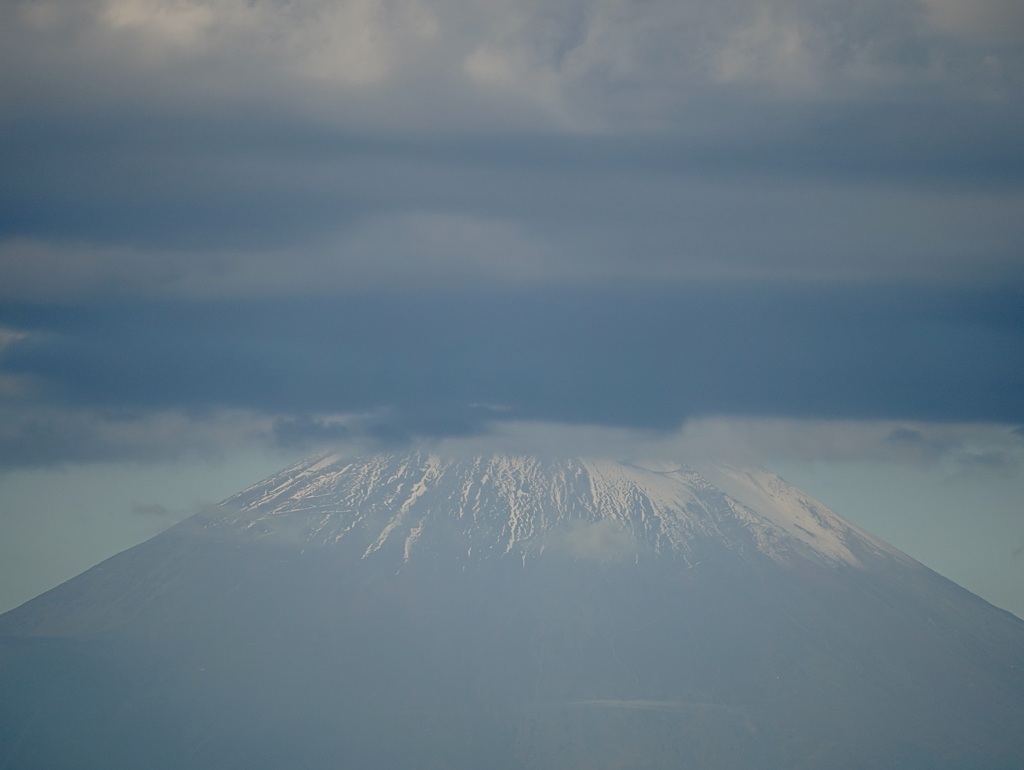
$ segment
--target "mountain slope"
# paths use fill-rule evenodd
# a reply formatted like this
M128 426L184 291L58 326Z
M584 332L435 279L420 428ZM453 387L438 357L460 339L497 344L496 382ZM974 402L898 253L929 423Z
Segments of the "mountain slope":
M0 766L112 767L140 762L152 767L480 767L550 768L699 767L1024 767L1024 623L938 576L768 473L728 468L510 456L450 457L415 452L353 459L330 455L300 463L112 559L0 618Z

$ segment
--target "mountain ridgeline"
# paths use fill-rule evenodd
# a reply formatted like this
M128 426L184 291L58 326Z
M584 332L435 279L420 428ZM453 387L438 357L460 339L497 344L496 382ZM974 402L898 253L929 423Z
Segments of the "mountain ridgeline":
M501 455L465 456L414 452L363 457L319 456L289 468L0 617L0 768L595 768L1024 768L1024 623L941 577L769 473L725 467Z

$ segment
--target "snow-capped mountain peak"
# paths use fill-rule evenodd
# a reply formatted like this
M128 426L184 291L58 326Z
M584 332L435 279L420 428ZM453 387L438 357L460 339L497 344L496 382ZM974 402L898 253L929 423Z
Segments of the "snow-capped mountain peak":
M864 551L903 554L852 526L836 514L768 472L711 465L694 468L661 461L625 462L587 458L545 459L533 456L497 454L469 457L447 457L428 451L355 458L331 454L308 459L222 503L223 515L210 521L209 527L226 527L252 537L298 541L304 546L357 545L362 559L383 558L386 553L408 564L419 552L450 548L464 560L513 558L525 561L553 551L576 558L620 561L670 557L691 561L707 542L760 552L781 562L799 556L833 564L857 566Z

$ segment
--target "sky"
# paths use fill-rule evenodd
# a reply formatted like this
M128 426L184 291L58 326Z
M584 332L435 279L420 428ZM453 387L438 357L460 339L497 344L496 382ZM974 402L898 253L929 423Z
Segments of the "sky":
M1024 147L1024 6L1023 0L672 0L343 0L0 0L0 610L11 607L325 445L374 450L419 442L468 442L496 448L554 447L582 453L698 455L764 465L923 562L1019 616L1024 616Z

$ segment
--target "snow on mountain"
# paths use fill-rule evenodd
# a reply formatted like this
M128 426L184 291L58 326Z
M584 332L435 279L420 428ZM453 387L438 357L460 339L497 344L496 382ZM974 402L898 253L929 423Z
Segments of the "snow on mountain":
M308 459L228 499L221 506L224 515L210 519L208 527L234 530L256 538L296 540L309 547L358 542L364 559L392 552L405 564L444 542L457 547L464 560L503 557L526 561L554 548L575 557L622 561L670 556L690 561L698 543L712 538L731 548L753 549L781 562L798 555L825 563L859 566L864 550L910 560L886 544L849 524L835 513L768 472L709 465L697 469L659 462L618 462L600 459L548 459L500 454L465 458L420 451L355 459L333 454Z

